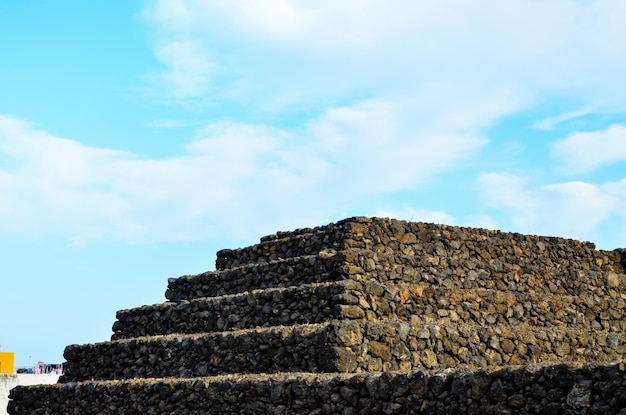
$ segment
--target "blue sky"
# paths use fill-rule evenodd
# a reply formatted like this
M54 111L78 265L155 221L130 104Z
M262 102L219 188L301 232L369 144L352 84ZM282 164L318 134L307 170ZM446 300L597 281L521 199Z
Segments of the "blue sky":
M355 215L380 216L590 240L604 250L626 246L626 25L626 3L619 0L491 1L331 0L129 1L7 0L0 2L0 342L2 350L15 351L18 367L33 361L60 362L65 345L108 340L117 310L161 302L168 278L213 269L216 250L254 244L263 234L324 224Z

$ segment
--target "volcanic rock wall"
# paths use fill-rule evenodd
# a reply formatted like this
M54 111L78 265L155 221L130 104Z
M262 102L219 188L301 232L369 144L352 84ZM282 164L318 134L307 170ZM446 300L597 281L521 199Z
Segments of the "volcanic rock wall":
M485 413L492 411L536 413L617 413L625 404L623 367L620 362L625 351L624 308L626 297L623 251L597 251L593 244L560 238L533 236L478 229L358 217L317 228L276 233L247 248L218 251L216 271L169 280L165 303L118 311L112 341L66 348L66 376L58 386L14 390L11 413L91 413L84 401L92 402L96 409L129 413ZM56 408L43 410L35 403L43 399ZM568 375L568 381L552 374Z
M126 382L108 381L61 385L51 385L28 390L23 388L14 391L12 397L20 403L12 407L12 413L77 414L208 414L327 414L360 415L379 414L587 414L592 415L626 413L626 380L623 365L612 364L599 366L573 367L566 365L534 367L515 367L492 370L459 370L391 372L368 374L315 374L235 375L185 379L140 379ZM37 412L29 407L40 407Z

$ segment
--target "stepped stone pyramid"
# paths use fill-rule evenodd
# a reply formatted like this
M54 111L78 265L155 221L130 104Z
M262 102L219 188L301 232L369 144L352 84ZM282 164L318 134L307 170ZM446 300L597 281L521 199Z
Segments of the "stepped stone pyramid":
M386 219L355 217L322 227L284 232L262 238L257 246L217 252L216 271L169 280L165 303L118 311L111 341L66 347L65 374L57 385L18 387L10 393L9 414L271 414L518 413L559 414L563 413L626 414L626 379L622 361L626 347L626 280L623 251L597 251L591 242Z

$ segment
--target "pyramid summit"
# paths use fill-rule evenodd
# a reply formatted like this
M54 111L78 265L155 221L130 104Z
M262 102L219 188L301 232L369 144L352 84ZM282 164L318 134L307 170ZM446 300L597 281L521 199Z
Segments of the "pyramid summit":
M225 413L240 414L304 413L309 414L441 413L617 413L626 407L626 382L622 360L625 352L626 254L623 250L601 251L587 241L377 218L355 217L324 226L264 236L256 246L218 251L215 271L168 280L165 303L118 311L111 340L94 344L67 346L65 372L57 385L15 388L11 393L10 414L124 413L179 414Z

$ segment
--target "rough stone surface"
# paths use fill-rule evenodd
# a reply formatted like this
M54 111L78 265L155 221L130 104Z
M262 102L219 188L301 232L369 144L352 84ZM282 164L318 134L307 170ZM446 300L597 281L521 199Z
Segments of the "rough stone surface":
M529 364L544 362L602 362L620 359L626 349L625 335L605 332L568 329L546 330L523 326L513 329L490 326L481 327L462 325L447 326L437 325L408 325L403 323L375 320L334 320L329 323L249 329L236 331L187 335L154 336L78 346L66 347L65 382L93 379L123 379L145 377L193 377L225 373L270 373L286 371L328 372L405 370L421 368L437 369L462 366L480 367ZM352 355L356 364L347 366L339 361ZM334 351L339 348L345 352L340 356Z
M591 242L451 226L358 217L319 227L279 233L262 238L256 246L218 251L215 271L169 279L165 303L118 311L111 342L67 346L65 374L58 385L17 388L12 391L9 414L37 414L143 413L154 414L281 414L285 413L336 414L451 413L626 414L626 379L622 362L625 350L626 250L598 251Z
M416 371L352 374L330 374L314 375L303 373L267 375L240 375L218 376L206 378L110 381L91 381L34 387L20 387L11 391L9 413L50 415L65 414L95 415L104 413L127 414L378 414L626 414L626 380L623 364L609 364L598 366L589 365L584 367L564 365L520 367L486 370L449 369L438 371Z
M115 339L177 333L187 334L295 324L318 323L332 319L376 319L428 324L436 323L455 324L462 322L478 325L513 325L524 324L539 327L565 326L622 332L626 329L626 300L618 296L595 297L587 298L578 296L531 292L503 291L492 288L449 288L427 284L388 281L384 283L363 279L358 281L350 279L334 282L306 284L282 288L274 288L236 294L166 303L119 311L113 329Z

